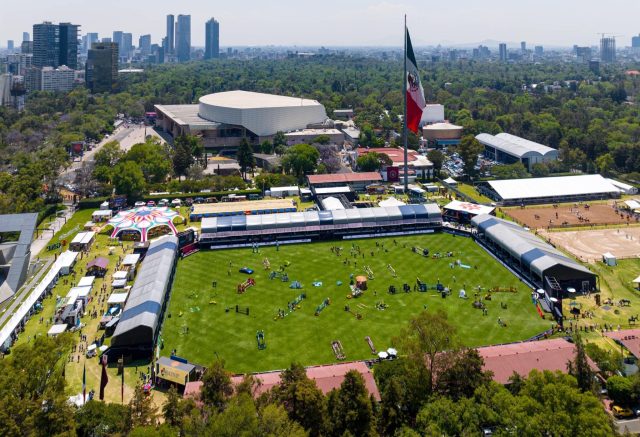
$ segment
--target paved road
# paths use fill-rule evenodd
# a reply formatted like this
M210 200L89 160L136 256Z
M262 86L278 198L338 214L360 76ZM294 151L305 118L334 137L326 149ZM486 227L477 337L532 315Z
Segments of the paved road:
M624 434L627 431L632 434L640 434L640 419L638 418L628 420L619 420L615 421L618 428L619 432Z
M109 138L105 138L91 150L84 153L82 157L77 159L65 170L61 173L60 178L62 183L73 182L75 171L81 168L85 162L92 161L96 153L107 143L111 141L118 141L123 151L127 151L135 144L144 142L146 135L152 135L158 138L162 139L153 128L142 125L128 125L128 127L123 126L117 128Z
M0 311L0 326L3 326L16 310L28 296L30 293L46 273L54 262L54 258L48 258L43 261L39 261L38 264L39 269L36 274L31 277L25 286L23 286L15 296L11 299L2 304L2 308Z
M62 213L53 221L50 223L45 224L44 222L40 225L39 229L43 229L46 225L46 230L38 230L38 237L33 240L31 244L31 255L32 259L39 255L42 250L49 244L55 233L59 231L69 218L73 215L72 206L66 205L67 209Z

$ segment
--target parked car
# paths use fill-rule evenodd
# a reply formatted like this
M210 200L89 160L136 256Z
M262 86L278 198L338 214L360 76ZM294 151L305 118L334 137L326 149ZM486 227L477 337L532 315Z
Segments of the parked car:
M203 203L204 203L204 198L202 197L197 197L194 199L194 203L198 204Z
M146 207L154 207L156 205L155 201L151 200L149 201L148 201L146 205L148 206Z
M633 411L632 410L628 408L615 405L612 408L612 412L615 417L618 418L624 418L633 417L634 415Z
M176 198L171 201L172 206L176 207L180 207L182 205L182 201L180 199Z
M135 202L134 206L137 207L142 207L146 205L147 204L143 201L139 201Z

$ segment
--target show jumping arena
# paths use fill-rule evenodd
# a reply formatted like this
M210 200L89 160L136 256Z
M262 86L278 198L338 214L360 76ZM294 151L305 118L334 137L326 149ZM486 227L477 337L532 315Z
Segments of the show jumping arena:
M567 204L551 205L540 207L510 208L501 210L506 214L514 219L521 224L532 229L543 229L569 227L589 227L592 225L618 225L630 223L637 223L637 221L633 216L615 208L613 203L601 204L580 203L571 205Z
M640 257L640 227L623 227L608 229L554 232L550 232L543 230L539 230L539 235L556 246L569 252L581 261L586 262L594 263L602 260L602 254L609 252L619 259Z

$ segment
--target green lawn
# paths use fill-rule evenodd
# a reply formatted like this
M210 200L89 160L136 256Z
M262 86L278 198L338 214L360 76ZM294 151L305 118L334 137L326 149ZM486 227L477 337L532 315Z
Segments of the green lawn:
M459 182L456 188L463 193L475 200L475 202L480 203L489 204L493 202L493 200L479 193L473 186Z
M531 303L529 289L470 239L441 234L398 238L395 246L392 238L355 241L365 255L350 256L351 242L346 241L287 246L262 248L259 254L253 254L251 248L201 252L179 261L168 310L162 332L165 354L176 348L178 355L207 366L216 355L225 359L227 368L237 373L286 368L294 360L306 365L336 362L330 343L340 339L348 361L373 357L364 336L370 336L378 350L386 350L410 317L425 309L432 311L444 309L458 329L460 338L466 345L474 346L524 340L550 327L550 321L540 319ZM518 293L495 293L492 301L486 301L489 311L488 317L472 307L473 288L479 285L486 288L496 286L517 286ZM348 299L350 274L363 274L363 265L369 265L375 276L364 295L357 299ZM439 281L453 289L452 296L444 299L434 291L402 293L402 283L415 284L417 277L431 285ZM269 271L263 268L263 258L268 258L274 270L289 261L287 270L290 280L303 283L303 290L289 289L289 283L269 279ZM436 252L455 251L455 258L425 258L410 251L415 244ZM236 286L249 277L237 271L243 265L254 269L255 285L239 296ZM304 292L307 296L298 309L282 319L274 319L279 309L287 310L287 303ZM266 350L257 350L256 334L257 330L265 330ZM316 308L327 296L332 302L319 316L313 315ZM450 263L458 259L472 269L450 268ZM251 308L249 316L235 312L235 305ZM340 259L329 249L336 244L344 248ZM457 292L465 286L470 299L460 299ZM399 278L394 279L387 268L389 262L395 269ZM375 309L378 301L384 301L389 307L385 310ZM391 283L400 291L394 295L386 293ZM344 309L348 303L353 313L361 313L362 320ZM500 327L497 322L499 316L509 327ZM322 281L322 287L313 287L313 281ZM384 245L386 249L376 248L376 241ZM344 259L350 259L350 265L344 265ZM501 309L501 303L507 303L507 309ZM211 288L215 279L218 288Z

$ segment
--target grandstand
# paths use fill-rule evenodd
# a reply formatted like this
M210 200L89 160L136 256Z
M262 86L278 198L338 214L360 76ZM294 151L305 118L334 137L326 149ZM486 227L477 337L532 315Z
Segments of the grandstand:
M620 189L598 174L592 175L565 176L528 179L518 179L487 181L482 183L477 186L479 192L504 205L538 204L587 201L594 200L600 200L620 197Z
M558 150L529 140L506 133L501 133L495 136L485 133L481 133L475 137L486 148L484 153L486 157L505 164L511 164L517 162L522 162L529 172L534 164L558 160Z
M597 287L597 276L581 264L569 258L549 244L529 232L517 224L485 214L476 216L471 222L472 226L477 229L477 240L490 249L494 254L538 288L546 290L545 297L548 305L556 317L561 316L561 299L566 296L570 289L574 291L587 292L594 291Z
M177 237L170 235L161 238L151 243L140 269L111 341L111 346L108 352L109 360L113 361L123 356L127 358L147 358L151 356L160 329L162 316L166 307L167 297L173 278L175 263L177 259L178 241Z
M396 232L410 233L432 231L442 226L442 214L437 204L423 204L392 207L359 208L329 211L311 211L288 213L204 218L202 222L202 233L199 241L202 248L227 247L231 245L242 245L255 242L290 241L309 241L313 240L351 238L357 236L363 237L375 235L392 235Z

